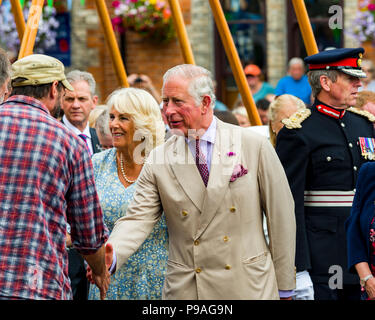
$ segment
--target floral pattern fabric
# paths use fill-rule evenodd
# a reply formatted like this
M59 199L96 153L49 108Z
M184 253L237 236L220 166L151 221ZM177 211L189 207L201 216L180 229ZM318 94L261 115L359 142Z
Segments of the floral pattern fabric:
M111 276L111 282L107 294L107 299L112 300L150 300L161 299L166 269L166 264L168 256L168 236L164 213L161 218L157 223L149 236L142 245L115 274ZM118 219L126 214L127 208L133 197L137 182L126 188L123 186L118 177L116 159L116 149L114 148L95 154L92 159L96 186L103 212L105 222L109 230L112 231L115 223ZM99 299L100 295L97 286L91 285L90 290L89 299Z

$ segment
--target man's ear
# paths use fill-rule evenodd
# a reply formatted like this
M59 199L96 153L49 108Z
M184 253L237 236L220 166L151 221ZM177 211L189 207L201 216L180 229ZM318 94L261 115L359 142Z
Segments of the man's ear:
M51 99L56 99L54 98L58 97L59 92L58 91L58 81L55 80L52 84L50 91L50 93L49 94Z
M205 114L206 114L209 109L210 109L211 101L211 97L207 95L205 95L202 100L202 113Z
M320 82L322 89L329 92L330 91L331 83L332 85L332 80L325 75L321 75L319 81L320 79Z
M94 95L93 98L92 97L94 108L97 104L99 99L97 95Z

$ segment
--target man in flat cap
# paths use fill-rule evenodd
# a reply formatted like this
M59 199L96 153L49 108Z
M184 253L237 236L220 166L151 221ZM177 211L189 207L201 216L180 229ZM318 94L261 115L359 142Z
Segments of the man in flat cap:
M103 245L108 237L94 183L92 164L84 142L53 117L58 110L65 89L72 90L64 75L64 65L58 60L49 56L34 54L16 61L12 67L12 96L0 107L0 205L1 209L0 230L0 299L71 299L72 295L68 275L68 257L65 245L67 222L71 227L71 235L74 246L85 258L98 277L97 283L103 299L109 283L109 274L105 266Z
M374 137L371 115L365 112L359 112L351 106L355 105L358 89L361 85L360 78L366 77L360 66L363 48L342 48L322 52L305 58L305 62L309 65L308 77L316 101L310 108L300 111L283 121L285 126L278 135L276 149L287 175L294 198L297 228L296 251L297 283L297 297L313 299L312 290L298 290L312 280L313 286L314 298L319 300L360 299L360 288L358 276L347 272L346 236L344 224L350 213L358 171L361 165L370 158L361 153L361 141Z
M312 281L315 299L322 300L360 299L360 286L358 277L348 272L345 228L344 224L350 213L358 172L362 164L371 158L361 152L363 142L374 137L372 122L375 118L370 114L353 108L356 102L358 89L361 85L361 78L367 77L360 67L364 48L342 48L322 52L305 58L305 62L309 65L308 77L315 101L308 109L300 111L283 121L285 126L278 135L276 149L287 175L294 198L297 228L296 251L297 283L297 298L299 286ZM301 292L302 298L313 298L311 290L306 296Z

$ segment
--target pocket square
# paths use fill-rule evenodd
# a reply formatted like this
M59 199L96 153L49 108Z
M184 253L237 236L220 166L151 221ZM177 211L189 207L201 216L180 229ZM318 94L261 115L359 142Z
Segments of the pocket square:
M241 165L243 164L237 164L234 168L231 178L230 177L230 182L233 182L238 178L242 176L243 176L248 173L248 170Z

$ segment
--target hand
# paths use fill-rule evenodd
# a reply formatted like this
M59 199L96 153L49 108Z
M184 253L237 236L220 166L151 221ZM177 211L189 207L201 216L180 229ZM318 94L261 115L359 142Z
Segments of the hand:
M375 300L375 278L370 278L370 279L366 281L366 283L365 288L367 293L370 300Z
M66 247L68 247L68 248L72 246L72 242L70 234L67 232L66 233Z
M109 243L108 242L105 246L105 260L106 270L108 271L112 264L113 260L113 248L111 244ZM88 264L87 269L86 276L88 280L91 284L96 284L95 279L95 274L94 276L91 268Z

